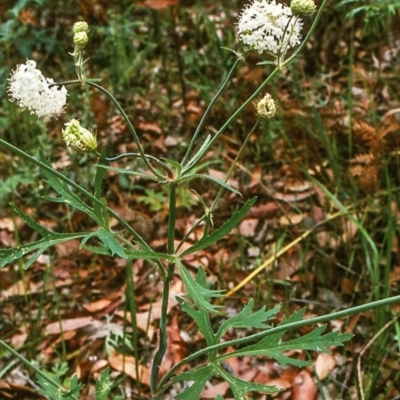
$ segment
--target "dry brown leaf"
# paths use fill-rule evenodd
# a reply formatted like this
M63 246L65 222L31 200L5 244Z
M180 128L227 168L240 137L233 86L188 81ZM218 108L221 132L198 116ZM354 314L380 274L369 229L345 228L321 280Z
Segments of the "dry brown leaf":
M166 8L170 6L177 5L178 1L179 0L146 0L143 5L146 7L153 9L158 10Z
M162 129L159 124L147 122L142 121L137 124L137 128L143 131L155 133L155 134L160 135L163 133Z
M305 215L304 214L290 213L291 214L281 216L279 219L279 222L278 222L280 226L290 226L297 225L303 221L305 217Z
M251 175L251 181L249 185L249 189L250 188L258 187L258 186L262 181L262 171L260 166L259 165L255 167Z
M295 378L293 382L292 396L292 400L314 400L316 396L317 392L317 388L315 383L310 374L307 370L301 370Z
M263 218L271 217L275 215L279 209L277 202L267 202L269 203L261 204L257 204L252 207L247 215L247 217Z
M397 267L394 267L390 274L389 281L389 282L391 286L395 286L399 281L400 283L400 266L395 266Z
M353 239L358 232L359 230L358 226L354 221L347 218L343 220L343 225L342 223L343 231L342 238L343 242L347 243Z
M255 233L255 230L259 221L258 219L252 218L247 218L241 222L239 226L239 233L245 237L254 237Z
M5 217L0 219L0 229L5 229L11 232L13 232L15 228L15 226L12 218Z
M110 299L106 298L103 298L96 301L83 305L83 308L88 311L90 312L94 312L102 310L108 306L112 301Z
M188 350L186 344L182 339L180 335L180 330L178 322L178 313L175 312L173 316L170 324L167 329L168 345L166 353L164 357L163 362L160 369L160 374L163 375L168 372L171 368L182 360L187 354Z
M115 352L115 353L109 356L108 361L111 367L116 370L124 373L137 381L136 368L136 361L134 357L130 356L125 356L121 354ZM138 367L139 376L139 380L145 385L149 385L150 379L150 369L140 364Z
M78 330L85 327L90 326L97 322L94 318L90 317L77 317L79 318L67 319L61 321L62 329L63 332L72 331ZM60 322L57 321L52 323L48 324L45 331L46 335L61 334L61 329Z
M212 385L209 386L205 389L204 389L202 393L200 398L205 400L208 399L214 399L219 395L223 396L224 397L226 393L229 388L229 384L225 381Z
M332 354L320 353L319 353L314 363L315 372L318 377L321 381L327 378L331 373L336 365L336 361L334 356Z
M298 368L290 366L284 369L282 369L279 365L276 370L282 370L277 378L263 380L262 381L258 375L254 382L266 384L271 386L275 386L281 389L290 389L292 386L295 378L298 374ZM265 373L259 376L265 376Z
M33 285L28 282L25 284L29 286L27 287L26 287L24 282L25 281L21 280L15 283L5 290L0 291L0 300L4 300L10 297L15 296L21 296L30 293L32 293L32 286Z

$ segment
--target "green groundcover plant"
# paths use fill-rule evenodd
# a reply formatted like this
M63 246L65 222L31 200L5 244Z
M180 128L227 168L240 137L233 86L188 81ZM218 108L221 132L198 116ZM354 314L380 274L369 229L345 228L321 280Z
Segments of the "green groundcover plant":
M283 365L306 366L311 363L288 356L288 351L298 349L330 353L330 346L341 346L353 336L339 332L325 332L326 324L319 325L309 333L295 339L283 340L287 332L304 326L319 324L397 302L400 296L393 297L334 313L304 320L304 309L284 318L276 325L271 324L281 307L255 310L251 299L238 314L225 319L216 329L212 323L212 316L225 313L220 303L224 295L224 290L213 290L207 280L206 272L200 264L195 277L185 266L184 257L209 247L217 242L239 224L255 202L257 198L248 199L220 227L213 226L213 213L224 191L239 192L228 184L228 179L242 150L262 118L274 118L276 103L269 94L263 94L263 90L271 79L292 62L304 47L318 22L327 0L323 0L318 10L312 0L293 0L290 7L272 0L253 0L240 14L236 30L241 52L232 52L235 59L221 86L208 106L191 139L182 160L161 158L145 153L142 143L132 123L114 96L96 80L85 77L84 51L89 39L89 26L84 20L74 24L74 61L77 79L59 83L43 76L32 59L18 66L9 79L8 91L12 100L40 118L56 117L65 111L68 92L67 87L87 85L106 95L125 119L138 152L121 154L113 158L106 157L104 148L100 150L94 134L80 124L79 120L71 118L62 131L64 142L77 151L89 153L98 159L92 187L88 190L70 179L66 174L56 171L43 154L36 158L0 138L0 145L41 169L46 181L59 195L50 201L65 203L89 216L97 225L97 229L87 232L57 233L42 226L21 210L15 207L16 214L41 236L40 240L12 248L0 250L0 267L21 259L25 259L25 269L30 266L50 247L75 238L81 241L81 247L101 256L110 256L127 260L128 282L130 278L132 260L141 259L152 265L163 281L162 306L158 332L159 340L151 368L150 388L152 399L162 399L173 383L184 381L191 382L175 399L192 400L199 398L206 383L216 375L228 382L235 399L246 399L251 392L277 394L278 388L262 384L243 381L222 366L227 358L246 356L268 356ZM107 199L102 196L102 185L108 171L135 176L154 181L167 188L169 209L168 224L167 253L154 251L135 229L108 206ZM202 139L200 135L212 108L233 77L238 65L251 50L267 56L263 64L271 64L276 67L251 96L247 99L215 134ZM163 376L159 373L167 348L167 314L171 279L178 271L188 293L177 299L182 311L192 318L205 340L207 346L183 359ZM202 160L223 133L250 103L256 100L255 127L249 132L224 180L202 173ZM208 206L199 198L204 207L204 213L192 226L190 232L177 243L175 235L176 227L177 187L195 179L208 179L220 187L212 204ZM35 371L41 393L52 399L78 399L82 385L75 376L69 379L67 384L61 378L66 372L65 365L55 366L51 372L44 371L0 339L0 346ZM96 383L96 399L107 399L114 384L107 368ZM230 329L252 328L255 333L243 338L224 341L224 334ZM140 159L137 168L125 169L112 167L108 164L123 158ZM302 37L303 15L312 15L314 19L310 30ZM189 234L199 227L203 228L203 235L196 243L188 245ZM134 315L134 287L126 296ZM113 231L110 226L110 216L119 222L120 231ZM190 364L198 366L181 373L182 367Z

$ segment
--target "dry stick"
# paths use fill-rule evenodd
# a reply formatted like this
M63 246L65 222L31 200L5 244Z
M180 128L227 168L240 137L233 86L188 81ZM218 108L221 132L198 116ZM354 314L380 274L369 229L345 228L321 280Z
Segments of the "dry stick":
M363 386L361 374L361 359L364 354L369 348L384 331L391 325L398 320L397 316L383 326L372 338L364 347L360 352L357 362L357 376L361 400L365 400L365 397L363 391Z
M312 228L308 230L284 247L271 257L269 258L253 271L237 285L229 291L227 292L226 297L228 297L232 295L240 289L255 277L259 273L265 268L269 266L276 260L297 244L308 236L313 232L319 227L324 224L331 221L336 218L346 214L341 211L331 215L326 219L318 223Z

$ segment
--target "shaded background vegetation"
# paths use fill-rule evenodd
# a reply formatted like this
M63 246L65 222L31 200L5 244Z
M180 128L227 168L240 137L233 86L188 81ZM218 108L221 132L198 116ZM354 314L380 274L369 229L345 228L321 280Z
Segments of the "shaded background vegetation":
M309 313L320 314L398 293L400 277L399 233L400 27L398 8L394 1L331 1L304 53L272 82L268 90L279 103L278 117L261 123L242 159L233 180L245 198L257 194L259 202L235 234L205 256L207 268L220 288L231 289L278 250L314 227L313 232L260 273L227 301L235 308L251 296L267 307L280 301L288 312L307 305ZM102 78L102 84L115 94L138 129L147 153L179 159L206 106L233 62L234 54L224 48L237 50L234 22L245 1L147 1L70 0L2 1L0 5L0 135L33 155L41 149L52 162L80 183L89 184L94 169L92 157L67 151L60 136L62 125L71 118L79 118L84 126L93 127L110 156L136 149L122 119L105 98L87 88L70 89L67 112L59 119L44 122L20 110L6 98L6 80L12 68L28 59L35 59L43 73L59 81L74 77L71 25L80 18L90 23L87 70L88 76ZM55 271L69 270L73 279L58 296L56 311L25 287L24 296L3 295L0 328L1 335L10 338L25 325L27 350L33 359L41 353L35 338L47 322L37 319L36 309L49 320L82 310L77 301L80 296L91 302L122 286L124 275L115 260L97 259L75 247L56 250L49 260ZM399 344L400 325L394 320L398 308L360 316L345 323L345 328L356 334L331 377L321 385L338 398L356 398L359 378L355 365L360 350L388 321L394 323L373 341L361 371L366 399L390 399L400 395ZM34 233L18 224L9 204L16 204L53 229L64 232L88 226L92 223L76 212L42 199L50 192L37 169L4 152L0 152L0 187L1 247L34 240ZM163 188L138 179L132 180L110 174L105 192L113 207L128 219L142 235L154 245L164 247L167 211ZM216 131L267 76L270 67L257 65L265 56L251 53L215 107L202 136ZM251 107L230 127L205 161L207 169L226 172L256 118ZM55 276L40 262L25 273L22 264L0 270L0 288L7 294L16 281L51 282ZM181 190L181 236L190 219L202 214L201 204L187 191ZM227 195L214 215L217 227L242 199ZM209 205L216 194L215 187L204 182L191 185ZM138 288L143 305L159 293L142 277ZM346 209L347 213L330 221L331 214ZM138 277L149 274L139 267ZM71 368L81 362L72 357ZM305 31L312 21L305 20ZM21 307L27 314L15 311Z

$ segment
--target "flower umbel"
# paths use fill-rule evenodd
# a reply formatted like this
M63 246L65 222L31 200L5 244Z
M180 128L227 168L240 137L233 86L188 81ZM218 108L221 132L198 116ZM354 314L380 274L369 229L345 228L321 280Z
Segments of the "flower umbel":
M268 119L273 117L275 115L276 111L276 105L270 94L267 94L256 104L257 114L259 117Z
M41 71L36 68L36 62L32 60L28 60L25 64L18 65L16 69L8 80L9 81L8 90L12 100L16 100L19 106L24 109L28 109L32 114L36 114L40 117L51 117L61 115L66 104L67 90L64 86L59 86L55 84L53 79L44 77Z
M293 18L292 12L289 6L281 4L276 4L276 0L253 0L252 5L247 5L240 15L238 23L238 36L241 41L250 48L256 50L260 54L266 50L276 55L283 51L300 44L301 36L300 32L302 24L299 18Z
M71 121L65 124L65 128L62 132L63 138L67 146L70 146L75 149L80 151L87 152L91 152L96 150L97 146L97 140L95 136L91 132L85 128L83 128L78 120L72 119Z

